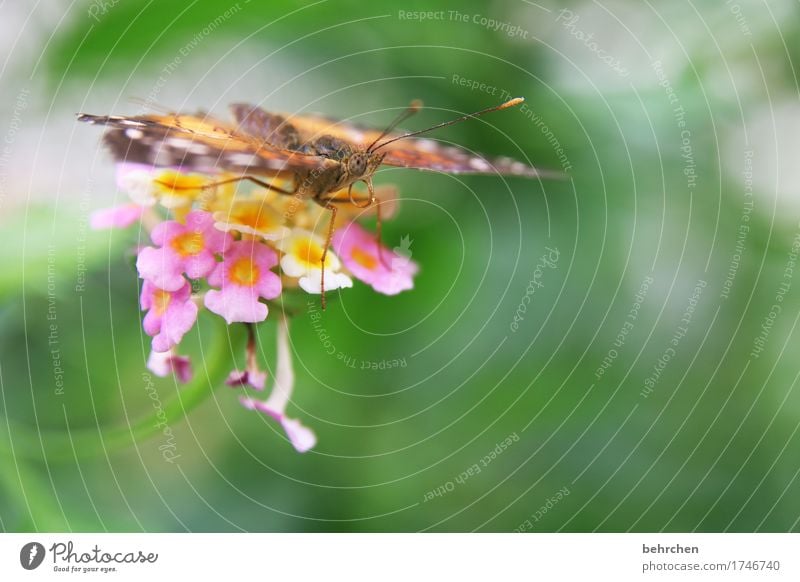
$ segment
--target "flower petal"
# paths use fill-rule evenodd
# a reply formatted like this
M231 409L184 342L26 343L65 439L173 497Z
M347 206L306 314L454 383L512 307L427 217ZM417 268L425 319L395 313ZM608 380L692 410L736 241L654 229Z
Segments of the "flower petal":
M164 352L151 351L147 364L147 368L157 376L162 377L167 377L174 373L179 382L186 383L190 381L193 375L190 359L188 356L180 356L176 354L171 350Z
M241 396L240 401L243 406L250 410L256 410L265 414L271 417L279 422L284 430L289 441L296 450L301 453L305 453L316 445L317 441L316 435L311 429L303 425L299 420L288 418L281 412L275 410L265 402Z
M419 268L410 258L410 246L412 242L409 237L404 237L400 245L392 251L380 245L373 234L356 223L352 223L340 229L334 234L332 245L341 258L348 270L358 279L370 285L377 291L386 295L394 295L403 291L413 288L413 278Z
M259 296L251 289L237 288L233 285L224 285L222 290L210 290L206 292L204 303L207 308L214 313L223 317L229 325L236 322L255 323L264 321L268 314L268 307L259 301Z
M134 204L129 204L120 206L96 210L90 215L90 228L97 230L117 228L126 228L141 219L145 207Z
M266 382L267 375L265 372L258 370L246 370L242 371L236 370L232 370L225 382L227 386L238 387L243 387L248 385L257 390L263 390Z

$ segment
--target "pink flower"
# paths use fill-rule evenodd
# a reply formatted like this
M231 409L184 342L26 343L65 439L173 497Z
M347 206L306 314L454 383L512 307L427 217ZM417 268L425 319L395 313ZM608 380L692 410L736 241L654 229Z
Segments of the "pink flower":
M150 355L147 362L147 368L157 376L162 377L167 377L174 374L178 381L182 383L186 383L190 381L193 375L190 359L188 356L179 356L171 349L164 352L151 351Z
M139 253L137 264L140 277L154 283L157 287L166 291L178 291L186 282L181 274L185 273L191 278L206 277L217 265L215 254L223 251L232 240L231 235L218 231L214 226L214 219L210 213L195 210L186 216L186 225L172 220L161 223L153 230L151 238L160 248L146 247Z
M267 376L266 371L246 369L243 372L236 369L231 371L225 382L227 386L236 387L249 386L257 390L263 390L266 382Z
M241 397L240 402L246 408L252 410L256 410L266 414L280 423L286 434L288 439L297 451L302 453L306 452L315 446L317 441L314 432L310 429L302 424L299 420L288 418L285 413L273 407L267 402L256 400L246 397Z
M126 205L97 210L93 212L90 217L90 227L94 230L98 230L116 228L126 228L141 219L144 209L143 207L136 204L126 204Z
M288 323L285 317L281 317L278 323L277 354L276 371L274 385L269 398L265 401L254 400L248 397L241 397L240 402L245 408L262 412L280 423L293 447L299 452L305 453L316 445L317 440L313 431L296 419L289 418L285 412L290 401L294 386L294 376L288 332Z
M233 242L223 255L223 263L218 263L208 278L209 286L222 288L209 290L205 297L205 306L211 311L223 317L228 323L239 322L255 323L267 319L268 307L258 299L275 299L281 292L281 282L279 277L270 269L278 264L277 254L273 249L257 241L250 240Z
M358 279L370 285L377 291L386 295L394 295L406 290L413 288L413 278L419 267L409 258L381 246L381 251L374 235L354 222L337 230L332 240L332 245L347 269Z
M166 291L159 288L150 281L145 280L142 287L141 300L141 308L149 311L143 319L143 328L148 335L153 336L152 349L156 352L166 352L180 342L182 338L195 322L198 312L198 308L191 298L191 287L188 281L184 281L184 285L176 291Z
M227 386L240 387L248 385L257 390L263 390L267 378L267 374L259 368L256 350L256 336L254 326L248 325L248 332L249 336L246 351L246 367L244 371L239 371L238 368L231 371L226 381Z

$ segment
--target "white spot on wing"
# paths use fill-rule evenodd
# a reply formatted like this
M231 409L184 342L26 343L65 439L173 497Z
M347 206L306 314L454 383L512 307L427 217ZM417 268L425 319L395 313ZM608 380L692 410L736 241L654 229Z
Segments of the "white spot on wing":
M431 152L437 150L439 146L435 141L428 139L418 139L416 143L417 148L423 151L427 152Z
M187 151L193 154L203 155L209 153L209 148L205 144L193 142L186 147Z
M125 130L125 134L128 138L136 140L141 139L144 135L143 131L139 129L132 128L128 128Z
M228 154L227 158L230 163L234 165L247 167L252 165L256 165L259 159L259 157L253 154L238 152L234 153Z
M151 161L154 165L163 166L169 166L174 165L173 157L167 149L160 147L153 150L152 160Z
M475 170L485 172L491 170L491 165L483 159L474 157L469 159L469 163L470 167Z
M168 139L167 138L167 142L171 147L187 149L194 143L191 139L177 137L172 137Z

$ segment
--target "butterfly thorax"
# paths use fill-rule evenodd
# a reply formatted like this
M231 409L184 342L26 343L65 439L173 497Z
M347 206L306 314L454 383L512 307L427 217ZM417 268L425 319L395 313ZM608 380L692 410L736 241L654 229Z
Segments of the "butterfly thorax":
M353 153L354 149L350 144L345 141L330 135L322 135L298 147L296 151L309 155L316 155L325 157L342 162L346 159Z
M298 175L299 181L298 191L304 196L311 198L321 198L326 195L348 187L357 181L370 179L382 161L383 155L370 153L334 136L322 135L299 147L298 151L304 154L324 157L339 163L334 166L326 169L308 171Z

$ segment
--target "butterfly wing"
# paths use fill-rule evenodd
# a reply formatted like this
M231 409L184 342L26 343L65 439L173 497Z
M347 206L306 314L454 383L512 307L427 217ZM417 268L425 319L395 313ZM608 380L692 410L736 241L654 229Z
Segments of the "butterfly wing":
M408 138L388 145L378 151L386 153L382 164L386 165L455 174L498 174L530 178L547 177L562 177L559 173L539 169L508 157L488 158L456 146L445 146L434 140L424 138L420 139ZM400 136L396 133L391 133L381 137L382 131L318 115L296 115L285 118L299 133L304 142L324 134L333 136L363 148L369 147L379 138L383 141Z
M229 107L237 123L239 132L243 133L263 143L267 143L282 149L297 150L303 143L297 130L283 115L272 113L252 104L240 103L234 103Z
M409 140L404 143L392 144L380 150L386 154L383 160L384 165L455 174L495 174L533 178L549 176L554 177L554 173L541 170L519 161L507 157L487 158L455 146L445 146L431 139Z
M77 120L108 127L104 140L117 160L161 166L184 167L197 171L218 169L241 174L247 173L274 176L291 175L299 171L329 168L337 163L319 156L311 156L281 148L239 132L237 128L208 117L184 115L148 115L131 117L109 116L99 116L80 114Z
M296 115L286 116L287 122L291 124L299 133L303 142L307 143L323 135L329 135L359 147L366 148L381 135L382 131L329 117L313 114Z

